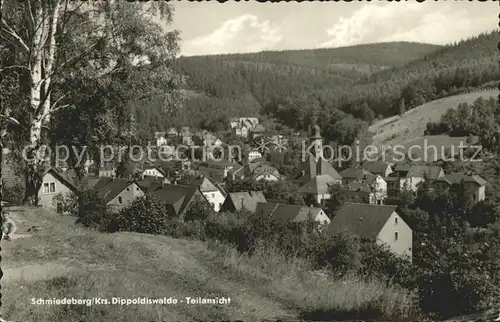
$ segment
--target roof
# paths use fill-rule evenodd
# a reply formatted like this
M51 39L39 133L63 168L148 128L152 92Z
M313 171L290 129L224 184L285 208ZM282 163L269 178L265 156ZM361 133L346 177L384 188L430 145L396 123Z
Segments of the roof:
M265 130L264 126L260 125L262 124L257 124L252 130L252 132L265 132Z
M262 214L265 216L270 217L279 221L285 222L296 221L306 221L309 215L315 216L319 214L323 209L316 207L311 207L296 205L285 204L275 203L263 203L259 202L256 209L256 213Z
M150 177L146 176L145 176L143 180L137 180L136 182L143 191L150 192L158 189L162 187L162 183L161 181L157 181Z
M45 173L44 176L49 173L55 177L55 178L66 186L71 190L74 191L78 191L76 180L76 178L70 175L70 173L59 172L53 168L49 168Z
M249 211L254 212L256 211L257 205L259 203L266 203L267 201L262 192L258 191L252 191L248 192L237 192L229 193L226 197L230 199L234 206L236 211L241 211L243 207Z
M407 177L413 177L422 178L426 176L427 176L428 179L434 180L438 178L440 173L442 172L442 168L438 166L419 166L413 165L415 166L411 166L407 174Z
M374 175L370 172L364 169L360 168L348 168L340 172L340 176L345 179L363 179L367 176L371 176Z
M338 182L337 180L328 175L320 175L315 177L308 182L299 189L299 192L302 193L323 194L328 193L330 185L334 184Z
M391 165L385 162L377 161L375 162L366 162L362 164L362 168L374 174L378 174L385 175L386 172L388 167Z
M136 182L128 180L119 178L112 179L114 178L100 178L97 182L93 187L97 192L100 197L107 203L113 199L120 193L132 184Z
M303 168L305 172L304 177L306 182L318 175L328 175L335 179L341 180L342 178L340 174L336 171L330 163L321 158L316 162L313 157L309 157L308 160L303 163Z
M477 175L467 176L469 175L459 174L452 174L450 175L446 175L443 177L436 180L438 182L445 182L449 184L450 185L456 184L460 184L462 181L470 183L475 183L481 186L485 185L487 183L484 179Z
M347 186L348 189L354 191L361 192L365 192L370 193L371 191L371 190L367 185L367 184L359 182L353 182Z
M399 163L394 167L394 171L397 172L405 172L409 171L412 166L411 164L407 164Z
M331 235L342 233L355 234L362 238L367 238L372 239L376 238L379 233L394 211L399 211L397 206L354 203L345 203L342 208L338 210L336 214L331 221L327 229L327 233Z
M319 175L329 175L335 179L342 179L341 175L333 168L333 166L322 158L320 158L320 159L316 164L316 174ZM309 159L312 160L312 158Z
M162 201L168 205L173 206L175 211L174 215L178 216L184 213L188 205L192 200L198 190L198 188L194 186L180 185L166 184L160 188L150 192L150 195Z
M164 171L160 166L154 165L144 165L142 170L144 171L145 170L149 170L154 169L158 170L161 174L165 176L166 175Z
M201 192L209 192L220 191L220 190L214 183L210 181L210 179L204 176L203 177L195 179L187 184L195 186L199 188Z

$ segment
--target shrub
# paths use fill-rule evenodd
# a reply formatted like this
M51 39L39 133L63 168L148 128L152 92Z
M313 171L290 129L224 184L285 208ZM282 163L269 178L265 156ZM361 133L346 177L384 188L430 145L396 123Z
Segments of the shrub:
M87 190L82 192L77 196L73 196L77 201L78 207L73 207L71 214L77 217L77 223L84 225L84 226L98 229L102 231L109 231L105 228L109 225L110 217L112 216L107 209L105 201L101 198L95 190Z
M23 202L24 195L25 191L24 187L20 184L12 185L8 186L4 184L2 187L3 189L3 199L7 201L13 205L21 205Z
M74 213L78 206L78 198L76 194L72 193L62 195L64 194L58 193L52 200L53 205L57 207L60 212L64 214L70 214ZM57 206L60 205L60 208Z
M158 234L164 233L167 229L167 219L168 221L167 207L165 203L149 196L135 199L130 206L121 210L116 216L116 222L108 222L108 230L119 231L132 231L141 233Z

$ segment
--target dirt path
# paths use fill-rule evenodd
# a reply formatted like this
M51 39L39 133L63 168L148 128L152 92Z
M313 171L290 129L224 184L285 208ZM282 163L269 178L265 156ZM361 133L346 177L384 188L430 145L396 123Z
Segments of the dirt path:
M37 264L30 264L22 266L6 268L2 269L4 274L2 278L2 283L17 282L15 281L24 280L30 281L47 280L53 278L67 275L70 272L77 270L77 267L71 267L66 265L59 262L47 262L49 263Z

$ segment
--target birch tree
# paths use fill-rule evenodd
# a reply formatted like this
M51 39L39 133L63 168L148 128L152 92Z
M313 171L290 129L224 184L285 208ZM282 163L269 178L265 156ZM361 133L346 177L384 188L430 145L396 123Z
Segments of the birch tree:
M2 67L20 70L24 79L17 84L27 98L25 105L11 106L3 110L2 118L9 123L17 125L24 129L26 169L25 173L26 189L25 201L36 204L38 191L45 166L40 153L43 149L43 133L49 129L49 124L57 111L76 105L69 92L78 89L65 90L64 84L72 80L84 78L103 83L116 82L117 78L126 77L131 69L139 69L144 73L129 95L146 96L158 94L147 90L152 86L165 95L165 109L172 110L178 108L183 99L179 89L183 80L172 72L171 66L177 52L178 32L167 29L172 20L173 8L165 2L154 2L145 4L114 1L77 2L68 0L29 0L21 2L12 0L1 0L3 13L0 26L0 37L3 46L13 46L15 53L15 63ZM13 108L24 112L20 119L11 116Z

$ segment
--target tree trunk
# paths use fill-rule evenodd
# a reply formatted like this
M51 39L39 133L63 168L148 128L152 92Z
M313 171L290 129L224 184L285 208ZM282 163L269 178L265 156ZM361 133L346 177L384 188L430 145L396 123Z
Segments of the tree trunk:
M38 191L41 185L42 177L44 170L44 160L37 159L37 152L40 148L42 143L42 126L49 122L50 116L51 102L50 97L50 88L52 76L56 45L55 35L58 21L60 5L60 1L56 0L52 8L48 3L44 2L36 12L35 17L35 24L43 26L35 32L33 39L35 45L32 51L33 61L31 71L31 81L30 101L32 112L32 119L30 125L30 142L27 151L27 163L25 177L26 188L25 193L24 202L36 206L38 202Z

